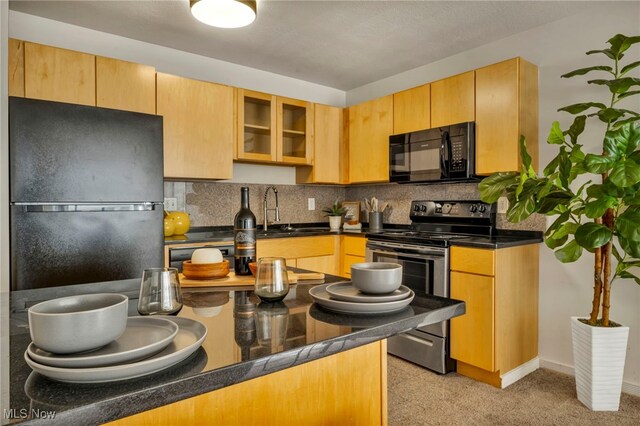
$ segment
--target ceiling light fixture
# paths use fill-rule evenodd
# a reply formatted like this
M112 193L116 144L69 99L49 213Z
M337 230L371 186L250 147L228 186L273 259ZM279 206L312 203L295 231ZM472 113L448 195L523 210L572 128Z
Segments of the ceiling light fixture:
M257 13L257 5L255 0L190 0L191 10L193 16L200 21L207 25L223 28L237 28L246 26L250 24L256 19Z

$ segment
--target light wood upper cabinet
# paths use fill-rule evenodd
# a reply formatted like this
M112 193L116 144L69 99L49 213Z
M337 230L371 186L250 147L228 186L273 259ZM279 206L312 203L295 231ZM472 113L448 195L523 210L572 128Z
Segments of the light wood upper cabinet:
M534 169L537 170L538 148L538 74L537 67L519 58L515 58L476 70L476 174L485 175L501 171L518 171L521 163L519 142L520 134L526 137L528 151L531 155Z
M208 179L228 179L232 177L232 169L234 138L234 91L231 87L159 73L157 73L157 114L164 116L164 175L168 178Z
M384 182L389 180L389 137L393 132L393 95L389 95L353 106L348 108L349 122L348 136L349 152L349 183Z
M313 167L297 167L296 172L297 183L324 183L337 184L341 183L341 170L344 159L343 152L343 114L341 108L318 104L314 104L314 140L313 157L314 163Z
M237 89L237 159L264 162L277 162L277 126L276 96L243 89Z
M314 113L314 103L282 97L276 97L277 113L277 140L276 149L278 162L289 164L312 164L313 156Z
M83 53L32 43L25 41L25 97L30 98L96 106L95 68L95 56Z
M431 123L430 100L431 96L429 83L417 87L393 94L393 133L396 134L406 133L431 128Z
M313 103L242 89L237 90L237 136L236 159L246 161L300 165L311 165L313 161L313 138L314 128Z
M474 121L475 117L474 72L472 71L450 77L431 83L431 128L465 122Z
M8 44L8 62L9 66L8 71L8 90L9 96L21 97L25 97L24 76L24 41L13 39L9 39Z
M96 60L96 96L97 106L102 107L152 114L156 113L156 79L154 67L98 56Z

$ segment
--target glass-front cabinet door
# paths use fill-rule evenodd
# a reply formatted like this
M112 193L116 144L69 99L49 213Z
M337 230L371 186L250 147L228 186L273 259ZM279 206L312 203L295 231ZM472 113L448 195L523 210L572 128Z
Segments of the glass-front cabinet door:
M270 162L277 161L277 125L276 100L275 96L243 89L238 89L238 131L237 158L241 160L251 160L261 162Z
M312 164L312 155L313 115L313 103L280 97L277 97L278 130L277 155L277 161L285 163L296 164Z

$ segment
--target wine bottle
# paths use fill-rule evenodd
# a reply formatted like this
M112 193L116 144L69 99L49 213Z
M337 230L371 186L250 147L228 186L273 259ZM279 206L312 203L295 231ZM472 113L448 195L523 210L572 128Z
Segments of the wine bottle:
M234 219L234 270L237 275L250 275L249 263L256 261L256 217L250 209L249 202L249 187L241 187L241 207Z

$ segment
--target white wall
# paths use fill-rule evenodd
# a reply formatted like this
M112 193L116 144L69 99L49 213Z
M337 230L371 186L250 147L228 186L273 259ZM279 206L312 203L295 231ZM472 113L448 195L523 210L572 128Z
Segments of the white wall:
M347 92L347 104L351 105L451 75L517 56L521 56L538 65L540 90L540 159L541 169L557 154L556 149L545 142L550 125L554 120L559 120L565 129L571 122L570 115L555 111L560 107L578 102L599 100L608 103L609 94L599 86L586 86L586 78L560 79L560 75L574 69L602 63L604 57L583 55L588 50L606 48L605 42L615 34L640 35L640 2L611 4L602 9L574 16L527 31L436 62ZM560 264L555 258L552 251L541 245L540 272L540 335L539 346L542 365L568 372L572 371L572 355L569 316L587 316L591 309L593 257L588 254L574 264ZM611 316L614 320L631 327L625 372L625 390L640 394L640 286L629 280L620 280L613 284ZM593 121L581 139L587 149L593 150L602 141L603 126ZM636 60L640 58L640 45L636 45L628 56ZM640 110L640 102L636 99L633 109Z

